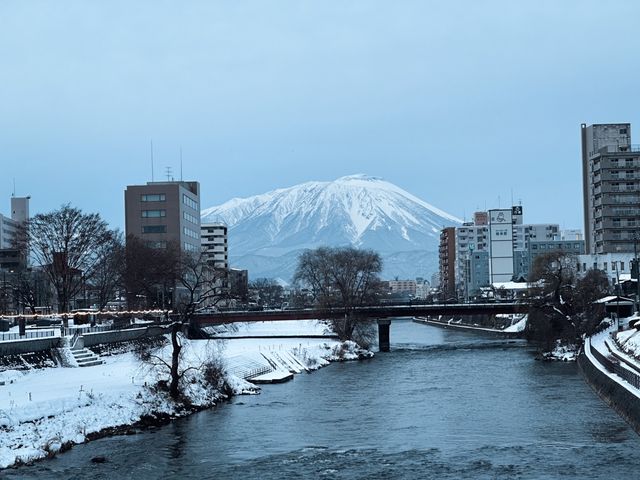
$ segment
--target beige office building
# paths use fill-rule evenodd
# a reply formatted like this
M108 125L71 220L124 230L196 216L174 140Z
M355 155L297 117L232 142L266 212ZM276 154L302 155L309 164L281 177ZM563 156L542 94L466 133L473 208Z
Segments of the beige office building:
M197 253L201 252L201 240L199 183L195 181L169 181L165 182L149 182L145 185L136 185L128 186L125 191L125 225L126 235L132 235L141 239L148 246L155 248L166 248L167 244L174 243L179 244L182 251Z

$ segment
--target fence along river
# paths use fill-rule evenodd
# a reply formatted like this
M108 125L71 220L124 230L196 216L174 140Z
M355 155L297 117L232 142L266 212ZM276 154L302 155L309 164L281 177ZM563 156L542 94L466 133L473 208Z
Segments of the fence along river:
M291 383L265 386L261 395L236 397L229 403L138 435L106 438L78 446L55 459L2 474L11 479L79 478L106 479L118 478L245 479L319 478L334 479L418 478L583 479L637 478L637 456L640 440L633 430L595 395L581 377L575 363L550 363L534 361L532 350L520 341L497 340L467 333L400 321L393 323L391 353L381 353L369 361L334 364L309 375L297 375ZM107 458L104 464L90 464L90 459L100 454Z

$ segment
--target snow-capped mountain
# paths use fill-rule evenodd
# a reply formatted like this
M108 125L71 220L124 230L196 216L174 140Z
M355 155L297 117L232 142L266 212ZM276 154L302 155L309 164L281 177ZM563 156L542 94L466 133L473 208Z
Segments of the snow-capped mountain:
M427 272L425 262L437 264L437 249L440 230L445 226L460 224L461 220L429 204L396 186L379 178L362 175L352 175L329 182L309 182L244 199L237 198L202 212L202 222L225 222L229 228L229 252L232 265L239 268L248 268L252 279L262 276L291 278L298 251L323 245L349 245L377 250L384 256L399 262L398 253L412 252L413 263L417 252L433 254L436 262L422 261L421 271L414 272L420 277L435 271L432 265ZM385 264L385 274L406 276L410 273L405 266ZM281 261L282 269L277 267Z

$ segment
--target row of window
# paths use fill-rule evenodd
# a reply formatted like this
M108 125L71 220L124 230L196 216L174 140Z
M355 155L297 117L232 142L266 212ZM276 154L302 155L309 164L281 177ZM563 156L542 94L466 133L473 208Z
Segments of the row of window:
M162 209L160 210L142 210L141 213L142 218L161 218L166 217L166 210Z
M183 203L191 208L195 210L198 210L198 203L186 194L183 194Z
M141 201L144 202L161 202L166 201L166 195L164 194L142 194L141 197Z
M167 247L167 242L165 241L148 241L144 243L147 247L151 248L166 249Z
M611 264L611 270L614 271L625 272L625 262L623 261L618 262L614 261ZM581 263L583 264L577 263L577 271L580 272L582 267L582 271L587 272L587 263ZM602 271L608 271L608 262L603 262L603 266ZM596 262L593 262L593 269L595 270L599 268Z
M166 233L167 229L167 225L146 225L142 227L142 233L145 234L149 234Z
M185 211L183 213L183 218L188 221L196 225L200 225L199 224L197 217Z
M192 252L196 252L198 249L198 247L194 245L187 242L184 242L184 250L187 251Z
M191 238L198 239L200 238L200 235L196 232L192 230L187 227L183 227L183 232L186 236Z

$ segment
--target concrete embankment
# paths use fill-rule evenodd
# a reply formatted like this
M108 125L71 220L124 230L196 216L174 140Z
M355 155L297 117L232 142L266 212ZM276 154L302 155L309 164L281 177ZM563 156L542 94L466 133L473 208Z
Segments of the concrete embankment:
M442 328L466 331L475 333L491 335L501 338L507 338L512 339L524 337L523 332L506 332L503 330L489 328L446 321L442 321L420 317L413 317L413 322L435 326Z
M577 360L579 367L583 374L586 381L601 398L623 418L627 421L638 434L640 434L640 398L630 388L626 388L623 382L621 383L613 379L607 372L606 366L599 362L592 352L589 341L587 341Z

